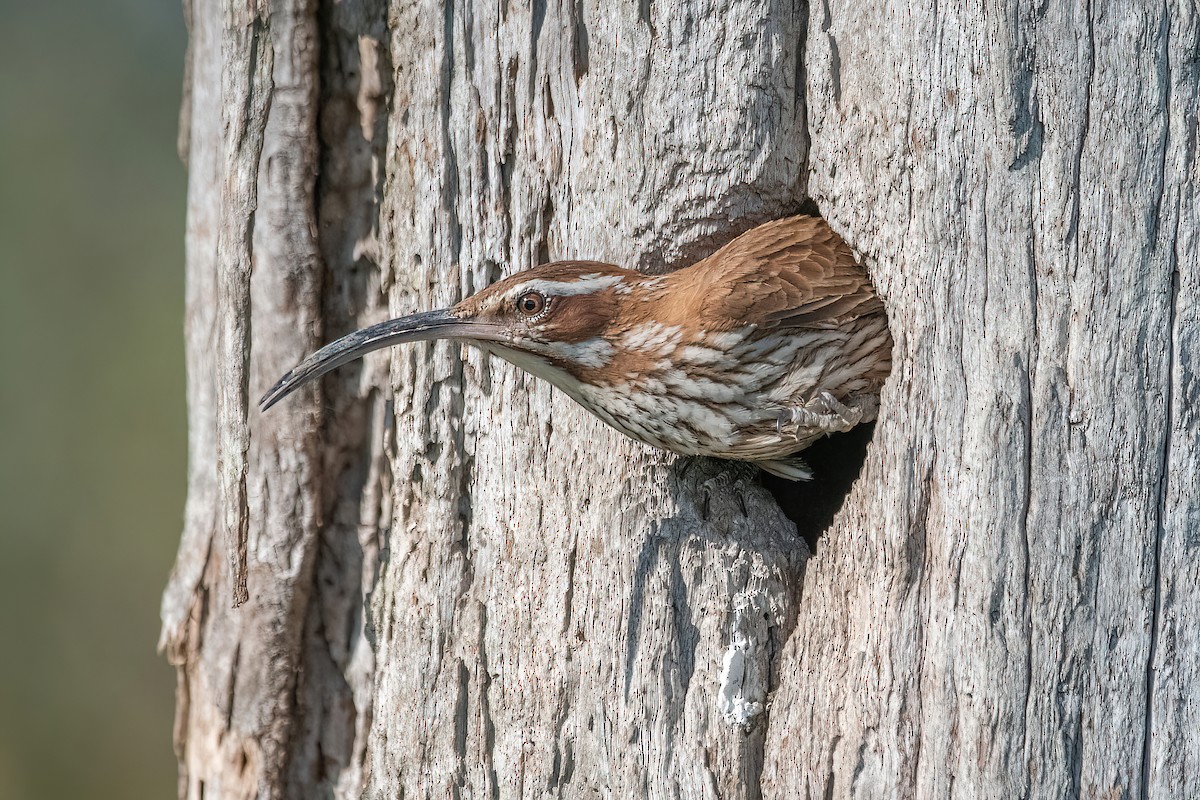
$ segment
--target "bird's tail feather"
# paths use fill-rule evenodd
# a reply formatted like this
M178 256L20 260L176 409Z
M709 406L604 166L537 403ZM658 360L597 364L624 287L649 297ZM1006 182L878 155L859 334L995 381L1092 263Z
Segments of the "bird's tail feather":
M756 462L765 471L783 478L796 481L807 481L813 479L813 473L810 467L801 459L797 457L791 458Z

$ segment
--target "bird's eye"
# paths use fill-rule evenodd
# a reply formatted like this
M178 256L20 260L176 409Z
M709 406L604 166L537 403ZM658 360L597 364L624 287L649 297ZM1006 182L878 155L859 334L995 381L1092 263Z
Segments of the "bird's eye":
M543 312L546 306L546 300L544 296L537 292L527 292L519 297L516 302L517 310L523 315L527 317L533 317Z

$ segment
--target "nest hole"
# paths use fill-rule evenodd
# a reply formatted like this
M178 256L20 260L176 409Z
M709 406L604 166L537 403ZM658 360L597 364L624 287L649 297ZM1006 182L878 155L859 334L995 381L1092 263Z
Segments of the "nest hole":
M786 516L793 521L799 533L814 554L818 542L833 521L862 470L869 444L874 433L875 422L858 426L848 432L831 435L820 440L799 454L813 470L814 476L811 481L792 481L762 472L760 478L762 484L772 495Z

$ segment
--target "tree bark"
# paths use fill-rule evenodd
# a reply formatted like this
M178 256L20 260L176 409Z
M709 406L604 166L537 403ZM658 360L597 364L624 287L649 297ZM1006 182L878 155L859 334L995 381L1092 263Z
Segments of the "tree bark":
M183 140L189 171L187 323L191 477L180 554L163 602L163 647L178 671L176 744L182 797L1180 797L1200 793L1200 567L1200 442L1196 375L1200 226L1196 202L1200 18L1183 5L908 7L843 2L511 3L266 0L238 5L192 0ZM587 257L652 271L688 264L749 227L812 203L863 257L890 312L896 364L862 472L813 555L754 471L728 462L672 458L621 438L560 394L506 364L447 343L399 348L345 368L265 415L251 401L310 350L349 330L403 313L447 305L508 273L550 260ZM233 605L244 562L247 602Z

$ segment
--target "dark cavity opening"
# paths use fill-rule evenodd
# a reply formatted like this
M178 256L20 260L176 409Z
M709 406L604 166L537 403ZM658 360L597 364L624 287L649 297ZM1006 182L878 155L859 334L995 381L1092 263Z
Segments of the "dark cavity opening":
M851 487L860 474L875 427L875 422L858 426L848 432L830 435L818 441L798 455L805 460L815 474L811 481L791 481L763 472L759 473L761 484L770 492L786 516L793 521L800 536L805 540L811 552L815 552L817 543L840 510Z

